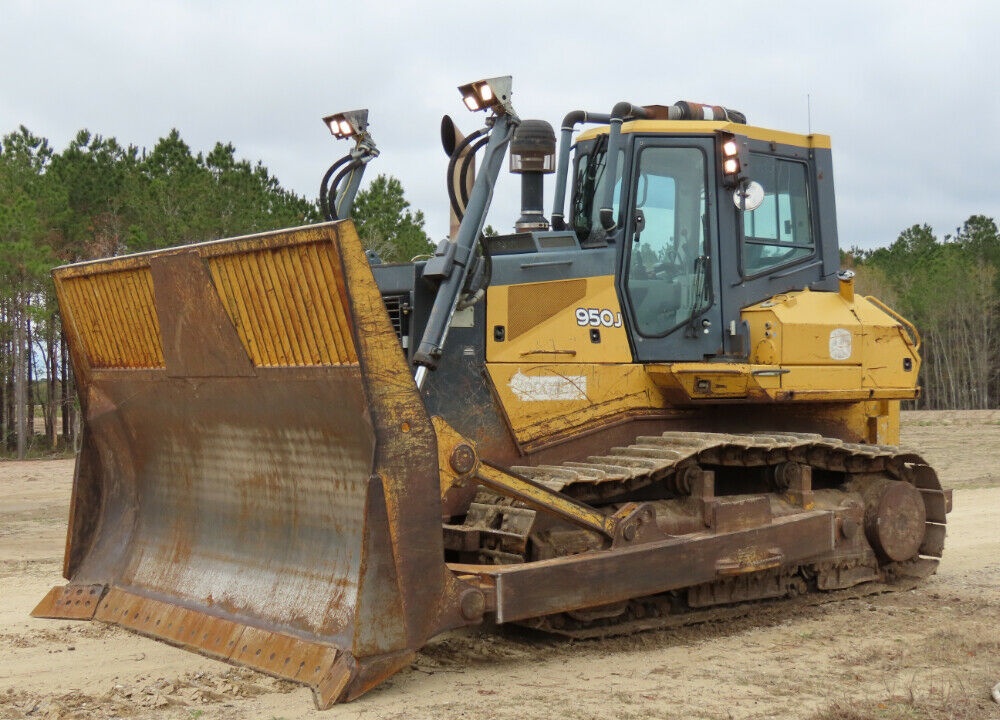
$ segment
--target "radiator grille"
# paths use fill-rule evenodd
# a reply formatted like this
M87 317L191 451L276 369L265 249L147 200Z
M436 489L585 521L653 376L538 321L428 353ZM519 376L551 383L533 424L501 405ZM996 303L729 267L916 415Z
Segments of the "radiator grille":
M382 298L394 330L403 348L408 350L409 346L409 326L408 317L411 309L408 294L396 294L394 295L383 295Z

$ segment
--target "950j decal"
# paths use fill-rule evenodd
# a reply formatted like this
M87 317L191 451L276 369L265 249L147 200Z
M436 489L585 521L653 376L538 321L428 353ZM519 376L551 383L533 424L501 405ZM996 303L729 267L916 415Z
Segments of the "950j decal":
M617 312L606 308L580 308L575 309L577 324L582 327L588 326L597 327L618 328L622 326L622 317L621 312Z

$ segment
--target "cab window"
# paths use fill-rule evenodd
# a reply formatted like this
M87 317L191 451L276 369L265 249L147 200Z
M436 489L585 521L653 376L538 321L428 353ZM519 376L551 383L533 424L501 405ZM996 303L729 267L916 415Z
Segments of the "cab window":
M748 170L749 179L761 183L765 192L764 200L758 208L744 213L744 235L742 258L744 276L753 276L813 255L816 249L809 202L807 169L805 164L765 155L752 154Z
M692 319L711 305L710 288L707 282L707 234L705 157L701 149L690 147L654 147L644 148L640 154L633 193L636 228L630 241L626 287L636 328L643 336L663 336Z

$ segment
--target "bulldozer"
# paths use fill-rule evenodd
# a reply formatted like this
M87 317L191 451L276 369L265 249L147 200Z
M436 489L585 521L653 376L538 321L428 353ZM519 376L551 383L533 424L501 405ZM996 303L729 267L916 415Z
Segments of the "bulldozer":
M457 230L423 260L383 264L364 250L349 214L365 168L378 154L364 110L326 117L332 133L356 144L322 179L324 223L59 267L53 273L85 421L74 477L63 574L33 615L110 623L192 651L310 686L318 709L356 698L408 665L422 646L441 632L488 623L515 623L574 637L630 632L762 601L916 582L934 572L942 554L951 496L921 456L899 448L900 402L917 398L920 338L912 324L878 300L855 292L853 273L840 270L830 137L757 128L735 109L685 101L664 105L616 104L609 112L569 111L557 134L545 120L522 120L513 109L510 76L460 86L465 107L486 117L483 128L465 136L446 118L441 136L450 158L447 188ZM510 234L484 236L484 222L505 157L521 182L521 214ZM551 213L544 217L546 174L556 174Z

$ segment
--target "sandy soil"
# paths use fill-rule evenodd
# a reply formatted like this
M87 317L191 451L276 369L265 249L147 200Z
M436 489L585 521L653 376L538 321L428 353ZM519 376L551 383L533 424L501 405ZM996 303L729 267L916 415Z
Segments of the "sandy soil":
M1000 718L1000 707L990 699L990 688L1000 680L1000 412L904 413L903 444L918 450L936 466L945 484L955 489L946 553L938 573L917 590L828 603L790 610L787 605L768 604L737 620L613 639L572 642L517 630L458 633L434 640L409 668L358 701L321 714L313 710L309 690L243 669L237 669L101 624L31 619L28 612L53 584L59 584L73 461L0 462L0 718L227 718L551 718L812 718L816 720L858 720L865 718Z

